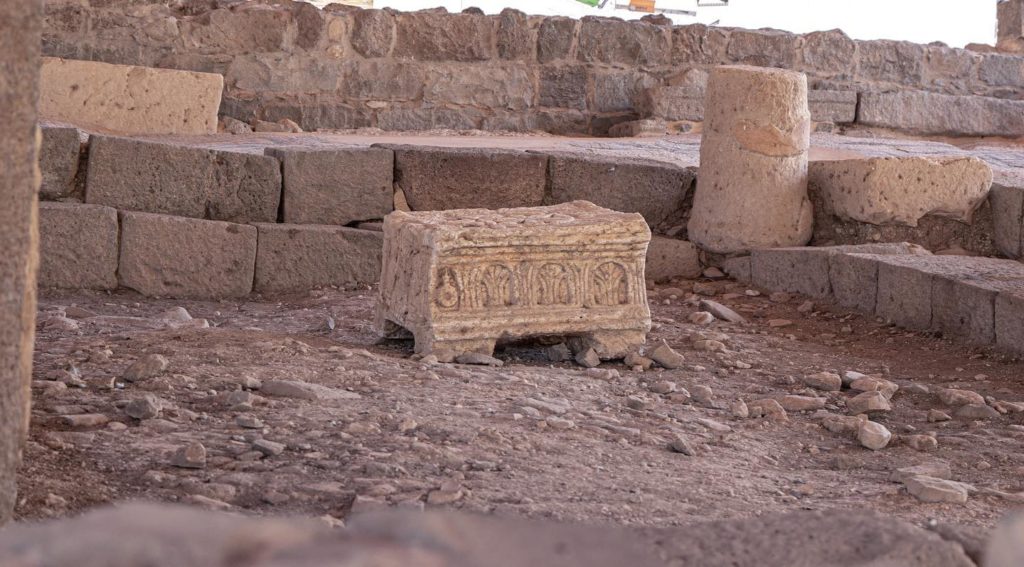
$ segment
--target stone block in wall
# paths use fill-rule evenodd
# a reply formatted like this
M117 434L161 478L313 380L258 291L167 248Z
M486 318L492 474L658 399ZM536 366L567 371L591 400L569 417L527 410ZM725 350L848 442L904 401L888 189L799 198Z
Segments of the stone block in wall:
M111 207L74 203L40 202L39 207L39 260L38 283L41 288L90 289L107 290L117 288L118 248L119 231L117 211Z
M74 127L60 126L48 124L41 124L42 139L39 154L39 165L42 178L39 193L41 199L48 200L60 199L69 195L75 190L75 179L78 171L82 140L82 133Z
M412 211L482 208L492 209L536 206L541 205L545 195L547 156L515 150L416 146L385 146L394 150L395 186L403 191Z
M327 33L328 19L322 10L307 2L294 2L289 6L293 25L292 30L294 35L289 34L293 46L305 50L312 50L317 48Z
M257 248L257 230L255 226L138 212L120 212L121 231L120 256L118 274L120 285L137 291L147 296L208 299L244 296L251 292Z
M650 281L665 282L675 278L695 279L700 276L702 270L699 258L699 252L696 246L687 241L661 236L653 235L649 244L646 257L645 278Z
M878 262L869 256L866 257L856 253L851 254L838 254L831 257L829 264L829 283L831 287L832 299L840 306L866 313L875 313L877 300L878 276Z
M533 106L535 95L535 82L532 69L524 64L507 64L493 63L484 65L439 65L428 70L423 95L423 102L434 105L453 104L453 105L483 107L491 109L522 110Z
M632 111L636 109L639 96L649 87L655 83L655 79L647 74L630 70L607 70L602 69L592 71L594 90L593 110L600 112L613 112Z
M808 90L808 102L812 121L821 122L829 122L837 124L844 123L851 123L855 122L858 96L857 92L853 91Z
M228 67L225 76L225 83L232 92L243 91L264 94L280 93L286 95L293 93L335 93L346 83L346 72L350 66L344 60L312 55L281 53L253 53L234 57Z
M394 131L408 131L437 129L466 130L478 129L482 123L484 115L481 111L474 108L451 108L440 107L436 108L388 108L377 112L377 127L383 130Z
M1006 54L987 54L982 57L978 70L978 78L987 85L995 87L1010 87L1017 88L1024 87L1024 56L1016 54L1012 55Z
M86 202L114 207L120 210L139 211L238 222L276 221L280 199L281 183L280 166L276 159L256 154L206 149L144 140L95 135L91 137L86 188Z
M633 21L629 22L615 19L588 16L581 19L578 41L577 58L582 62L638 66L655 66L669 64L671 57L671 29L644 22Z
M856 68L856 78L861 81L878 82L886 82L907 85L921 85L923 76L924 46L906 41L873 40L871 41L857 41Z
M994 307L997 291L981 282L964 280L962 276L949 278L937 276L933 279L932 298L932 328L941 332L945 335L966 337L977 343L987 344L995 342L994 327Z
M313 95L296 95L287 97L283 100L271 100L262 102L253 117L269 122L278 122L284 119L292 120L305 131L347 129L369 127L374 125L374 113L372 109L354 106L330 98Z
M925 54L923 74L923 84L929 88L948 94L971 94L976 87L977 70L981 61L981 56L969 50L951 48L941 45L930 45L925 47Z
M396 13L396 38L393 53L395 57L426 61L483 61L495 58L494 33L494 20L486 16L474 14L454 14L429 12Z
M993 214L994 236L995 244L1001 254L1017 259L1024 258L1024 188L1004 185L997 183L992 186L989 198Z
M1014 292L1005 291L997 295L994 308L994 332L997 346L1019 354L1024 354L1024 289Z
M40 76L39 115L43 119L124 134L216 134L218 114L224 78L214 74L60 59L44 58Z
M1019 0L1011 0L1007 1L1002 1L997 4L997 39L1001 42L1006 41L1013 42L1024 37L1024 4Z
M568 108L583 110L587 108L587 68L582 65L561 65L559 66L545 66L540 69L539 82L539 107Z
M839 29L826 31L814 32L804 35L798 58L799 64L799 69L820 77L833 78L851 77L854 69L856 43Z
M353 222L382 218L393 209L393 154L391 150L380 148L348 148L312 149L280 147L267 149L266 153L280 160L282 165L283 181L282 214L284 222L298 224L346 225Z
M1024 136L1024 102L977 96L959 96L917 91L900 91L885 93L862 93L857 123L909 131L918 134L940 134L970 136L998 136L1015 137Z
M653 117L671 121L685 120L690 121L702 121L704 109L704 91L701 87L687 86L654 86L644 90L638 100L637 110L643 117Z
M360 283L367 284L377 282L380 276L383 233L379 231L333 226L302 224L280 224L260 223L255 225L258 231L258 250L255 263L254 292L282 292L303 291L315 288Z
M364 9L352 12L353 23L350 41L353 48L356 52L365 57L387 57L390 53L395 34L395 28L394 15L389 11L377 9Z
M398 102L419 100L422 96L426 73L424 66L415 63L391 60L356 60L345 62L345 78L340 91L347 99Z
M932 275L911 266L903 265L899 256L893 258L873 256L878 263L878 281L875 314L890 322L909 329L925 330L930 327L932 320Z
M538 110L535 115L535 122L538 130L552 134L565 136L583 134L588 133L589 123L588 116L577 110Z
M504 8L498 16L498 24L496 32L496 45L498 57L504 60L515 60L534 61L536 41L525 13L509 8Z
M555 61L569 59L573 56L572 48L574 44L576 32L579 21L573 18L556 16L544 18L539 27L537 35L537 58L540 63L549 63Z
M676 65L716 65L728 63L729 59L726 52L729 42L730 30L717 27L710 27L703 24L691 24L672 28L672 43L671 64Z
M229 7L211 10L199 18L181 18L179 24L180 33L186 44L206 53L225 53L240 54L258 52L272 52L284 50L287 46L287 39L292 19L290 11L278 9L274 6L257 3L241 3Z
M773 30L750 30L736 29L731 32L726 53L733 63L759 66L792 69L799 53L802 40L801 36L786 32Z
M677 216L681 217L686 200L696 176L696 169L656 161L610 156L584 156L558 153L550 155L549 168L549 205L580 200L585 200L606 208L622 212L634 212L642 214L650 226L656 226Z

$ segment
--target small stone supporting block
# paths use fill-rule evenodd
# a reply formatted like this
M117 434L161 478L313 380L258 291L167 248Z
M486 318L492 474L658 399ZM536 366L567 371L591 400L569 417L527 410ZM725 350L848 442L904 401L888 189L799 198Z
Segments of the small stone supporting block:
M137 139L94 135L90 142L86 195L86 202L110 206L118 209L242 223L253 222L276 222L281 190L281 170L279 162L274 158L258 154L218 150Z
M39 112L42 118L128 135L141 134L216 134L218 114L224 83L223 76L218 74L113 64L91 61L44 58L40 76Z
M568 337L570 346L577 353L593 348L602 359L619 358L642 345L651 326L644 279L645 255L651 232L640 214L617 213L581 200L554 206L490 211L477 209L427 213L393 213L385 219L383 264L376 325L387 336L400 336L402 328L414 334L417 352L426 353L442 350L491 353L498 341L553 335Z
M136 212L121 212L121 252L118 272L120 284L148 296L207 299L244 296L251 293L257 247L257 230L255 226Z
M380 219L393 210L394 195L393 186L393 151L383 148L341 148L323 149L269 148L266 153L281 160L283 168L283 185L282 210L284 223L345 225L357 221Z
M72 203L41 202L39 206L40 262L38 281L40 287L47 288L108 290L117 288L118 246L118 218L116 209L102 206Z
M326 286L376 282L380 275L383 234L378 231L323 225L301 225L260 223L255 225L258 230L258 250L256 260L254 290L260 292L302 291Z
M46 200L56 200L67 196L75 190L75 181L79 166L82 141L82 133L74 127L41 124L42 138L39 155L39 164L42 177L42 182L40 188L40 198Z

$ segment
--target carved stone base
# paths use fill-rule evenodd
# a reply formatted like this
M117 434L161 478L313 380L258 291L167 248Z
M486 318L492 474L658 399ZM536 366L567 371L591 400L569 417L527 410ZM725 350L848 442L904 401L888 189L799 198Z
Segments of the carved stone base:
M376 325L384 336L398 337L405 328L414 335L416 352L424 354L441 349L491 354L496 343L540 336L563 336L579 349L593 348L602 359L619 358L642 345L651 325L644 278L646 248L650 239L649 227L640 215L614 212L581 200L551 207L491 210L476 209L410 213L394 212L385 219L383 264Z

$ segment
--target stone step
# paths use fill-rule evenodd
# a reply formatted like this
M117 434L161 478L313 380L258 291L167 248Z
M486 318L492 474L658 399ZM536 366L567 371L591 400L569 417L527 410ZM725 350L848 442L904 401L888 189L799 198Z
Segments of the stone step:
M905 244L787 248L754 251L749 258L733 259L725 265L728 271L739 276L749 275L750 283L766 289L799 293L822 299L829 299L843 306L874 314L902 327L918 330L936 330L946 335L965 338L976 344L991 344L1017 354L1024 354L1024 265L1017 261L984 257L932 255L916 246Z

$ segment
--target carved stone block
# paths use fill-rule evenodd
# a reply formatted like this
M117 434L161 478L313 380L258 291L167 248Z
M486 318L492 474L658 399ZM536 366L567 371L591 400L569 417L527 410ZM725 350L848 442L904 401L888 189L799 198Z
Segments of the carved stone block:
M421 354L443 350L492 353L497 342L544 336L563 336L576 353L593 348L602 359L619 358L643 344L651 325L644 278L646 251L651 234L642 216L611 211L581 200L554 206L494 210L472 209L408 213L397 211L385 218L383 263L376 326L385 336L398 337L408 330L415 339L415 350Z

